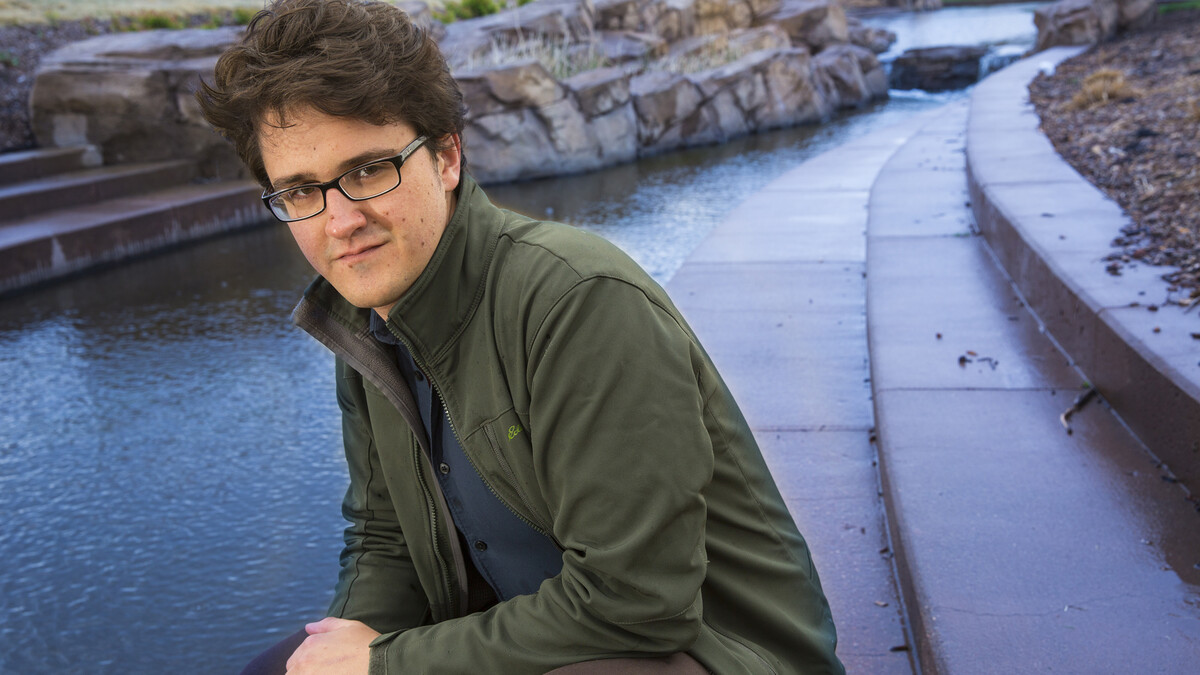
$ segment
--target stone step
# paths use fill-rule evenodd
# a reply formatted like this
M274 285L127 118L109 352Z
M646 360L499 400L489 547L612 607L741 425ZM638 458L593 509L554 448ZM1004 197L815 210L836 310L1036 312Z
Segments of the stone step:
M167 247L267 220L269 215L260 202L261 187L251 181L227 181L218 183L181 185L134 196L126 196L85 205L43 213L7 222L0 229L0 294Z
M871 191L867 252L867 318L877 438L883 486L902 587L922 672L1190 672L1199 654L1200 518L1178 485L1165 480L1156 460L1101 401L1084 405L1063 425L1060 416L1074 404L1086 378L1047 336L975 226L968 193L964 150L968 107L955 103L942 118L915 134L884 166Z
M196 174L195 166L191 161L173 160L164 162L113 166L73 171L0 186L0 228L5 223L53 210L68 208L158 190L190 181Z
M78 147L37 149L4 153L0 155L0 186L3 186L96 166L100 164L100 159L94 148L87 146Z

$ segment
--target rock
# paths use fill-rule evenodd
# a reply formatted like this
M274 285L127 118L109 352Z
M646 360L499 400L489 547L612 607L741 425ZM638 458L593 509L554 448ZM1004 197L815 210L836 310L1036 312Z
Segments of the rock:
M897 39L897 35L893 32L884 29L864 26L859 23L852 23L848 29L848 38L850 43L866 48L876 54L885 53Z
M729 103L735 104L746 121L745 130L757 131L821 120L832 112L833 106L817 87L810 55L806 48L800 47L756 52L718 68L696 74L691 77L707 101L714 101L716 109L713 120L728 137L740 131L740 126L731 118Z
M457 21L446 26L446 31L440 45L452 67L472 67L472 62L491 51L494 45L512 45L527 41L538 41L563 45L593 42L595 10L590 0L540 0L537 2L505 10L492 15Z
M719 33L726 33L733 29L749 27L754 17L749 6L739 0L695 0L696 16L696 33L700 35Z
M887 76L874 54L865 48L850 44L831 46L814 57L813 67L824 72L833 88L826 96L838 107L856 107L861 106L876 98L886 97L888 86Z
M599 51L606 59L615 64L637 61L645 61L659 58L667 53L668 45L662 38L652 34L627 31L602 31L597 35L598 40L597 44Z
M630 101L630 75L620 69L611 67L591 70L576 75L563 81L563 86L574 95L581 112L590 118L606 114Z
M596 4L596 28L600 30L615 31L628 31L654 34L669 42L696 35L696 0L599 0Z
M834 0L784 0L779 9L765 17L763 21L777 24L786 31L794 44L809 46L814 53L832 44L849 42L849 31L847 19L843 8Z
M650 154L683 145L685 123L690 128L695 127L695 120L689 119L695 116L703 99L696 85L681 75L659 71L651 71L635 77L630 81L630 90L638 122L638 139L641 153Z
M467 158L469 171L482 182L501 182L515 180L530 172L530 167L542 166L548 158L555 157L557 153L544 126L531 108L483 116L468 121L463 132L464 154Z
M773 24L758 27L732 31L727 37L729 48L744 53L766 50L786 49L791 46L790 39L786 32L780 27Z
M1038 8L1033 15L1038 34L1034 50L1038 51L1055 46L1085 45L1099 43L1127 30L1145 27L1157 18L1157 5L1155 0L1061 0L1051 5Z
M1143 28L1154 22L1158 16L1156 0L1117 0L1118 10L1118 19L1117 23L1119 32Z
M889 85L895 89L919 89L932 92L964 88L978 81L980 74L980 62L987 50L981 47L951 46L907 50L893 61Z
M1052 5L1038 8L1034 13L1034 22L1037 29L1037 40L1033 51L1039 51L1055 46L1061 46L1095 44L1115 36L1119 12L1115 0L1061 0Z
M469 109L480 115L490 114L506 109L521 107L538 107L547 105L564 97L566 93L539 61L530 59L488 69L456 72L455 76L464 92L464 99Z
M110 34L70 44L43 57L31 95L31 126L42 148L89 144L99 148L105 164L157 161L181 157L196 158L204 176L236 177L246 175L231 146L207 125L193 96L201 77L211 77L218 55L240 37L242 28L233 27L210 30L197 29Z

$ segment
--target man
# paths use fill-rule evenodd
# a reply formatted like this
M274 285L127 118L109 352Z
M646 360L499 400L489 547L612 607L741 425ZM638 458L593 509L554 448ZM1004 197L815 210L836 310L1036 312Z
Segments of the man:
M391 5L350 0L280 0L255 17L242 43L226 52L199 97L207 119L232 142L265 191L265 202L319 274L295 311L293 320L337 354L337 387L350 480L342 511L350 523L329 616L261 657L253 668L301 673L608 673L841 673L832 619L804 540L796 530L740 411L702 348L663 290L622 253L601 239L562 225L537 222L495 207L464 170L462 97L435 43Z

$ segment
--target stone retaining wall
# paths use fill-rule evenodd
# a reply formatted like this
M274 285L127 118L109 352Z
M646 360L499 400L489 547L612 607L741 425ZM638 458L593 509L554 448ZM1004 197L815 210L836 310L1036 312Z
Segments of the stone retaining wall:
M481 182L491 183L590 170L673 149L719 142L763 130L824 120L839 108L858 106L887 94L887 78L874 53L887 48L887 36L858 30L853 33L837 0L600 0L540 0L516 9L447 26L440 42L464 91L468 112L464 139L470 170ZM218 54L240 37L240 28L114 34L72 44L46 57L38 74L31 103L34 132L43 148L90 144L100 149L106 164L160 160L177 157L197 158L204 176L230 178L244 174L229 146L205 125L193 96L201 77L210 77ZM611 65L557 80L538 62L526 60L492 66L476 65L501 47L541 40L568 50L586 49L606 56ZM678 74L669 65L705 52L741 55L734 60L700 72ZM420 2L406 6L415 19L440 35L443 31Z

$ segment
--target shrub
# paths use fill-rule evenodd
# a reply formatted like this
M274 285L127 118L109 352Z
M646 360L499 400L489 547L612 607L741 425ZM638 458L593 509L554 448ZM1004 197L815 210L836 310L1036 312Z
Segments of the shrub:
M501 6L494 0L447 0L441 11L434 10L432 13L435 18L443 23L450 23L457 20L470 19L497 13L507 7L507 2L501 1L506 6ZM516 5L521 7L535 0L517 0Z

